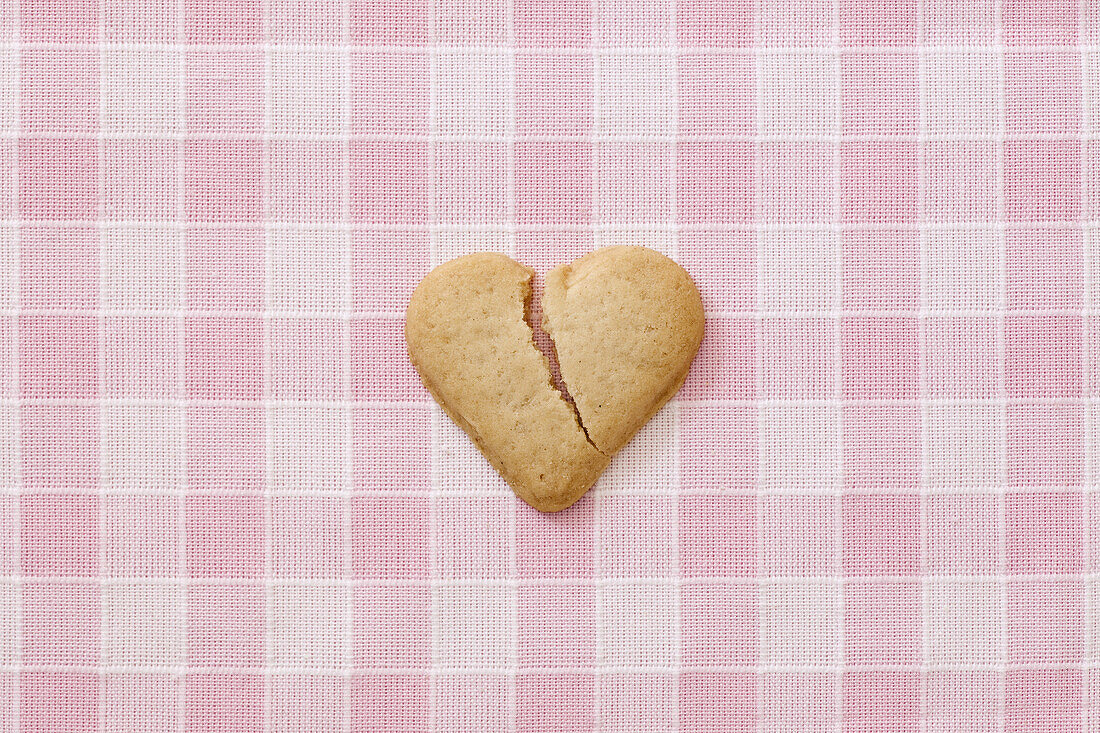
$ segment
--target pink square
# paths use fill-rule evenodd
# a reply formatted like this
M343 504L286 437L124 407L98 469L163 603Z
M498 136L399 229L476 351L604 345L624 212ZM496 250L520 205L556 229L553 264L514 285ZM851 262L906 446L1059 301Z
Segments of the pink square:
M916 318L902 317L848 317L841 320L842 377L844 395L850 398L892 399L917 397L919 383L918 326Z
M676 726L672 716L678 708L676 693L676 678L666 673L654 672L622 672L602 675L600 679L599 716L603 730L634 731L647 727L655 731L674 730Z
M844 222L857 223L912 223L917 220L918 178L918 159L916 143L907 141L887 142L874 141L870 142L843 142L840 147L840 189L841 217Z
M262 585L229 584L209 585L192 584L187 587L187 646L189 664L200 667L258 667L264 665L264 590Z
M584 731L595 730L596 718L595 696L596 678L591 674L562 673L544 674L521 674L516 679L517 728L528 733L560 733L564 731Z
M24 397L60 398L87 398L99 396L98 318L92 316L74 315L68 316L24 315L19 318L20 342L20 373L21 389Z
M994 43L996 16L994 0L927 0L923 6L924 42L931 44L951 44L981 46L986 46Z
M599 0L593 2L594 22L594 32L593 45L598 48L630 48L667 47L673 45L671 34L672 18L672 6L665 3L647 3L630 0Z
M1033 670L1026 669L1010 670L1005 675L1005 733L1030 733L1037 731L1056 733L1082 733L1082 671L1078 669L1063 669Z
M1002 18L1005 40L1008 45L1072 45L1078 42L1080 3L1055 0L1005 0Z
M754 733L757 729L757 698L759 683L757 674L753 672L687 672L681 675L679 687L680 721L679 729L685 733Z
M414 287L429 269L430 234L425 231L383 231L367 229L353 231L351 245L351 294L353 310L358 313L403 315Z
M433 577L441 577L448 580L453 579L489 578L500 579L511 577L512 538L505 528L502 518L512 512L515 504L513 496L490 496L437 497L432 503L429 520L435 528L432 539L436 556L432 571ZM469 538L476 533L478 540L472 543Z
M915 230L844 230L841 241L842 263L843 311L858 311L917 310L919 306L921 276L920 271L920 233Z
M189 131L199 133L226 133L241 134L262 132L264 122L264 53L259 50L245 50L223 49L218 51L190 49L185 54L185 94L186 126Z
M507 160L511 151L506 142L459 142L441 141L434 144L437 181L434 200L437 222L444 224L464 224L468 225L503 224L509 216L509 201L507 195Z
M347 384L345 365L348 357L345 345L347 336L347 322L341 319L316 319L293 318L271 320L271 364L272 396L277 399L342 399L346 396Z
M424 492L429 488L430 454L425 448L431 441L430 417L427 405L398 408L388 406L355 408L352 414L352 470L353 486L358 490L399 490L413 492Z
M686 399L754 399L757 395L757 358L760 329L756 320L751 318L712 318L708 320L703 342L682 389L681 396Z
M1004 162L1005 198L1007 217L1010 221L1072 221L1080 218L1082 203L1081 190L1081 143L1077 140L1009 140L1004 143Z
M682 134L699 135L748 135L756 132L756 101L755 60L750 54L721 53L685 53L679 57L678 69L679 73L678 99L680 104L679 127Z
M1005 379L1007 394L1011 398L1079 397L1082 393L1083 368L1081 341L1083 333L1083 321L1079 315L1051 315L1037 316L1023 315L1005 317Z
M824 223L834 221L836 216L835 174L836 144L829 142L778 141L760 143L760 156L761 214L766 222L802 224L812 222Z
M0 496L0 572L7 576L17 575L20 559L17 551L20 531L17 509L19 500L17 496L9 494L5 496Z
M351 199L351 219L356 223L423 224L428 222L430 181L429 146L426 142L360 141L351 142L350 153Z
M104 145L104 218L113 220L138 221L171 220L176 218L178 212L179 190L178 170L182 143L174 140L107 140Z
M764 397L780 399L801 398L827 398L833 396L835 388L835 376L836 332L834 319L800 318L771 318L762 320L763 384Z
M997 142L979 140L975 141L928 141L924 143L924 164L926 180L922 215L937 222L989 222L997 219L996 208L998 198L996 168Z
M199 495L185 497L185 528L187 543L186 547L188 578L253 578L262 576L264 564L264 514L262 497L250 496Z
M921 546L921 498L915 495L849 495L842 496L841 507L843 534L843 568L847 574L856 576L909 575L920 572Z
M262 202L261 172L262 168L262 143L257 140L192 140L185 141L184 154L185 160L184 201L187 220L193 222L256 221L261 218Z
M107 545L105 574L114 577L176 577L182 573L179 545L179 534L182 499L176 496L153 495L149 496L122 495L106 497L106 541Z
M97 220L100 194L97 140L85 138L80 139L24 138L19 141L19 170L20 212L23 219L56 221L71 220Z
M755 311L757 307L758 251L759 245L755 231L708 231L693 229L679 232L679 251L678 260L691 274L701 294L706 312L738 313Z
M1094 140L1086 140L1083 151L1083 174L1085 182L1084 187L1084 219L1093 220L1100 218L1100 187L1093 182L1100 180L1100 141ZM1098 90L1097 98L1100 98L1100 90Z
M809 577L828 576L834 574L837 543L836 523L838 508L837 500L830 496L771 495L763 498L764 571L768 576Z
M19 386L16 381L16 376L19 366L19 360L9 358L0 363L0 397L17 397L19 393ZM11 316L0 316L0 349L7 350L3 353L13 354L15 341L19 332L18 321L17 317Z
M1009 485L1019 487L1060 486L1080 486L1083 479L1084 463L1084 408L1078 404L1008 405L1007 412L1007 452Z
M354 578L413 578L422 579L428 577L429 499L418 497L358 496L351 499L351 573Z
M19 281L21 285L20 304L23 308L94 309L98 306L100 285L99 234L97 230L85 227L32 227L20 229Z
M430 54L415 51L405 52L381 52L353 52L350 59L351 130L353 134L409 134L426 133L429 127L430 87Z
M722 491L732 489L752 489L756 487L758 475L758 409L754 406L750 407L734 405L682 405L680 412L682 450L681 455L681 482L684 488L694 490Z
M577 225L590 223L592 214L592 145L588 142L517 142L514 149L515 163L515 204L517 224L564 224Z
M391 586L371 584L353 587L354 609L351 632L354 666L359 669L409 668L428 668L431 664L432 631L431 626L431 589L427 586L401 585Z
M356 401L384 400L389 401L419 401L424 399L425 392L415 371L408 359L402 319L387 318L383 319L352 319L350 324L351 332L351 398Z
M29 582L22 587L22 624L23 662L28 665L71 665L94 666L99 664L101 611L99 585L95 583L51 583Z
M994 733L1000 730L998 708L1001 701L1001 678L999 672L970 670L964 671L950 671L932 670L926 674L927 683L929 730L941 733L964 730L974 733Z
M587 48L591 41L592 3L585 0L563 0L551 3L540 0L515 0L513 21L516 43L519 47L557 48L562 47Z
M670 545L671 539L666 529L674 520L676 509L675 503L670 496L634 496L610 494L602 500L600 521L598 525L597 573L598 577L669 577L677 571L672 564L675 553Z
M265 416L263 407L233 406L192 406L187 409L186 428L187 486L193 490L212 491L229 489L240 492L263 490L265 473Z
M843 430L844 474L846 487L862 489L915 489L920 487L922 456L922 419L920 407L915 405L873 406L851 405L843 408Z
M996 316L982 317L930 317L925 319L924 326L925 351L927 360L927 388L931 397L993 397L1000 393L1002 381L1002 360L998 354L1000 323Z
M346 713L350 694L350 677L342 674L319 674L304 670L296 673L272 675L270 685L271 706L269 714L271 720L264 728L273 732L308 731L312 733L348 733Z
M1006 230L1006 299L1008 309L1078 309L1082 307L1084 283L1083 262L1084 258L1082 230L1074 228L1038 229L1027 228Z
M764 706L771 726L765 729L771 731L813 731L822 733L836 729L837 709L840 697L838 693L841 676L825 667L822 671L765 671L762 676Z
M55 2L43 3L32 0L19 0L19 25L22 41L32 43L46 42L67 43L95 43L99 37L100 15L100 3L96 0L59 0Z
M644 223L669 221L671 213L670 186L673 176L672 163L674 158L671 144L663 142L630 142L598 142L595 151L595 164L597 171L597 186L595 219L599 223Z
M22 574L32 576L67 577L95 577L99 574L100 534L100 500L98 496L45 494L23 494L20 499Z
M184 32L188 43L197 44L253 44L263 41L263 11L264 3L260 0L221 0L215 3L208 0L185 0L182 15L184 19Z
M152 317L124 316L104 318L104 339L106 368L105 385L108 396L135 397L170 397L179 395L178 373L179 349L178 320L173 317Z
M758 8L756 0L730 0L726 2L689 2L677 7L676 25L679 45L691 47L751 47L755 42L755 22Z
M263 321L257 318L203 317L190 317L185 322L186 365L186 389L189 396L197 398L220 399L259 399L263 394Z
M1076 493L1012 493L1005 496L1005 514L1007 569L1010 574L1059 573L1081 573L1083 568L1083 551L1084 533L1081 495Z
M688 667L727 667L756 665L759 660L759 598L758 585L753 579L741 583L713 582L696 584L689 582L683 584L681 589L682 657L683 664Z
M22 485L31 490L96 490L100 469L100 417L98 407L69 405L26 405L21 408L22 448Z
M549 584L536 581L519 585L517 593L518 634L517 638L518 662L521 667L559 667L590 668L596 663L596 589L588 583L566 584L557 583Z
M1009 581L1007 591L1007 625L1008 663L1020 665L1074 665L1081 662L1085 646L1085 611L1086 593L1084 583L1078 579Z
M1026 135L1079 134L1082 116L1081 59L1077 52L1010 52L1005 55L1004 64L1005 124L1008 135Z
M371 674L352 677L350 722L352 733L418 733L429 730L429 717L431 694L428 675L424 674Z
M264 272L265 262L263 232L258 229L202 229L189 229L186 236L186 301L189 308L199 310L230 311L259 311L264 309Z
M997 496L986 494L937 494L928 497L928 544L927 555L929 572L950 575L983 575L998 573L1002 551L1000 540L1001 512Z
M922 715L921 708L921 674L917 671L849 671L843 675L844 729L845 733L916 733L921 730Z
M352 42L357 45L425 46L429 43L431 13L429 0L349 0L349 16Z
M104 3L103 37L105 41L119 43L175 43L178 39L182 19L178 3L174 0L122 0L112 3Z
M172 674L163 672L153 673L124 673L105 673L105 683L102 688L105 697L104 714L108 731L123 731L156 730L158 726L174 730L180 729L177 705L182 689L179 678Z
M99 123L99 52L87 50L27 48L22 51L20 77L22 81L19 100L21 111L20 119L22 130L34 134L50 133L73 134L97 132Z
M0 177L0 216L10 219L17 219L17 199L16 190L17 176L9 175ZM19 139L15 138L0 139L0 165L5 170L12 171L16 170L18 154Z
M693 494L682 496L679 503L680 545L680 563L682 572L688 577L755 577L759 570L760 549L758 543L757 497L749 495L706 495Z
M25 670L20 673L20 713L21 733L54 733L61 731L68 733L96 733L100 732L101 682L100 674L95 671L39 671Z
M921 588L919 583L854 583L845 585L845 659L850 664L917 665L921 663L922 627Z
M264 730L264 676L259 674L227 674L213 673L193 674L185 676L185 723L188 730L198 731L231 730L237 733L259 733Z
M915 46L918 42L918 20L920 16L918 0L900 0L888 3L866 3L859 0L839 0L838 20L841 45L849 46Z
M835 3L831 0L773 0L761 4L760 30L756 45L767 47L825 47L831 45L835 26L834 17Z
M841 94L841 130L845 135L913 135L917 133L919 117L918 58L916 53L873 53L843 53L840 58Z
M278 495L270 499L271 545L271 571L275 576L299 578L330 578L343 577L348 560L346 556L344 522L349 500L332 496L288 496Z
M319 140L295 140L291 141L270 141L268 149L270 185L268 217L279 221L300 222L320 222L343 221L346 209L345 196L347 177L345 170L347 143L341 141Z
M537 512L524 504L517 504L515 521L517 574L522 578L563 577L590 577L595 573L594 558L594 542L595 532L592 513L593 506L591 494L583 498L568 511L548 515Z
M593 125L592 95L593 77L593 61L591 56L584 54L517 53L515 57L515 110L517 135L589 135ZM551 7L546 3L539 3L540 6Z
M757 153L754 142L728 141L679 142L677 146L677 200L679 221L684 224L728 224L749 223L754 220L757 200L755 173Z

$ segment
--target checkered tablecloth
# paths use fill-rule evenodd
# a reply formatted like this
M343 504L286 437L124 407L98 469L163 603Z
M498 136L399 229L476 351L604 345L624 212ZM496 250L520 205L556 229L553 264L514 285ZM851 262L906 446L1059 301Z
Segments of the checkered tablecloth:
M746 731L1082 733L1100 730L1100 4L1087 0L0 0L0 731L6 733L363 731ZM683 390L616 458L593 492L565 513L543 516L521 504L422 388L405 355L402 314L412 287L434 265L470 250L501 250L542 270L602 245L640 243L676 257L699 282L708 316L706 341Z

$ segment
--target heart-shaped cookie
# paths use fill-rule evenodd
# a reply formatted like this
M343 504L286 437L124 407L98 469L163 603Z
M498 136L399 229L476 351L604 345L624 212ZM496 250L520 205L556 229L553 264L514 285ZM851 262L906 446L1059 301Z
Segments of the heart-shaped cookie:
M573 402L555 388L547 358L536 348L526 314L535 272L500 253L476 253L442 264L427 275L413 293L407 312L406 333L410 358L429 391L455 423L463 429L521 499L540 511L557 511L572 505L593 485L614 454L673 396L682 384L703 337L704 315L700 295L689 275L671 259L644 247L623 246L601 249L552 270L545 279L542 326L555 344L562 380Z

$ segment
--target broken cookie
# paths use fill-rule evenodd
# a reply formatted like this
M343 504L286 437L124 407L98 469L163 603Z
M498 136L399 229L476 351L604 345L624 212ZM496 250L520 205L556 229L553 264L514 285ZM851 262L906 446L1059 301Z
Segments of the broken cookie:
M576 502L595 482L612 457L679 389L702 340L705 319L699 293L687 273L669 258L643 247L613 247L599 250L548 273L543 301L543 327L554 342L563 381L572 402L553 386L548 359L536 348L526 314L535 272L502 254L478 252L437 266L414 291L407 311L406 332L410 358L434 399L467 434L522 500L542 511L558 511Z

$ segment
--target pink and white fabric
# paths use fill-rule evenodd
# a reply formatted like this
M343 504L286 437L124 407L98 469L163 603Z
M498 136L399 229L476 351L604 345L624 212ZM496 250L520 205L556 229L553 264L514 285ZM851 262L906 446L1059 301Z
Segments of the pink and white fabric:
M754 731L1083 733L1100 727L1100 5L1087 0L0 0L0 732ZM683 390L622 452L590 495L561 515L541 515L520 503L421 387L405 356L401 322L409 291L431 266L471 250L502 250L543 270L601 245L641 243L675 256L698 280L708 312L707 340Z

